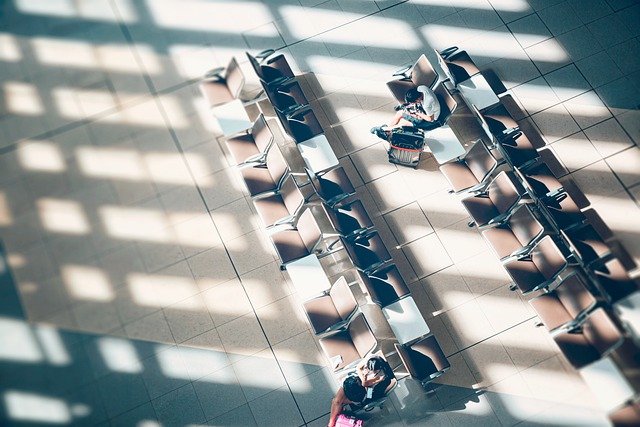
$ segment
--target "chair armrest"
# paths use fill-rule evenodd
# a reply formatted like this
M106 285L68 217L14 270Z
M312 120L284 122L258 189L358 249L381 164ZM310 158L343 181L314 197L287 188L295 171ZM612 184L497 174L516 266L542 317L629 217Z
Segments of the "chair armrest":
M204 78L205 79L223 79L222 74L220 74L224 71L225 67L219 67L210 70L205 73Z
M275 53L275 50L273 49L267 49L258 53L255 57L262 60L268 57L274 53Z
M445 49L439 52L439 53L442 57L442 58L446 60L449 57L459 49L457 46L452 46L450 47Z
M409 78L410 77L406 74L412 69L413 65L411 64L410 64L396 71L391 75L396 76L401 76L405 78Z

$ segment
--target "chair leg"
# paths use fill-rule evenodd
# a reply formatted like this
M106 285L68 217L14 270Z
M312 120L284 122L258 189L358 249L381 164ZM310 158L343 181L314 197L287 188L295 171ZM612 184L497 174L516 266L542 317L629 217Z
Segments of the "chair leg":
M474 227L475 225L475 221L471 220L473 221L468 222L468 227Z
M509 288L510 291L515 291L517 289L517 285L514 283L510 285Z

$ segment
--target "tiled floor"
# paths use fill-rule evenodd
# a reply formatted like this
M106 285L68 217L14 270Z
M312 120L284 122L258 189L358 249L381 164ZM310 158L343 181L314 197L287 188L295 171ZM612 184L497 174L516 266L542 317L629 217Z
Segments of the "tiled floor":
M636 261L640 260L639 218L640 180L640 56L640 2L633 0L371 0L157 1L111 0L81 2L10 0L2 2L0 37L2 100L0 115L0 233L5 256L0 289L0 381L2 388L0 419L3 425L228 426L324 426L336 384L308 326L286 272L282 273L214 121L194 84L202 73L250 50L283 48L344 166L453 367L426 391L410 380L403 381L383 410L371 413L367 425L587 426L608 424L589 390L560 354L548 334L534 326L534 315L524 298L507 290L508 278L476 230L466 228L467 216L430 155L425 155L418 171L389 165L381 143L367 130L390 119L393 100L385 85L393 71L426 53L455 44L467 50L487 75L497 77L524 111L520 124L536 128ZM356 277L341 255L324 263L329 276ZM387 330L375 305L363 308L383 337ZM303 163L290 143L280 141L293 168L301 172ZM258 86L246 61L249 97Z

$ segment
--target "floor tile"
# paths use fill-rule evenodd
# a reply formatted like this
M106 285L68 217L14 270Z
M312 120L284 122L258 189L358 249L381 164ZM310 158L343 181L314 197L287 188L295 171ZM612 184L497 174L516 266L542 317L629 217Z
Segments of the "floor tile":
M152 314L132 322L124 326L126 332L128 337L136 339L146 339L158 342L171 344L175 343L172 333L162 311L159 311Z
M278 389L285 385L285 380L279 368L277 363L270 350L266 350L238 361L232 365L246 398L250 402L273 391Z
M274 345L297 335L307 330L307 321L297 300L293 296L289 296L256 310L259 319L270 343Z
M468 227L468 221L464 220L437 231L435 231L453 262L457 263L486 251L488 248L480 233L473 227Z
M613 13L602 18L587 25L588 30L589 29L601 46L607 48L632 38L632 34L625 24ZM616 29L616 31L611 31L612 27Z
M446 191L439 191L429 196L418 200L420 206L427 217L430 223L435 230L441 229L465 219L469 218L468 214L460 202L460 197L450 194Z
M398 244L404 244L418 239L433 232L433 229L417 203L413 203L384 215L386 221L393 233Z
M582 76L574 65L570 65L545 75L544 78L551 87L561 101L566 101L592 89L587 82Z
M436 313L444 312L469 301L475 297L454 265L420 280L434 307Z
M583 132L579 132L574 134L553 143L552 149L556 156L566 167L571 172L580 169L601 159L601 155L597 151ZM579 152L579 157L575 154Z
M396 171L397 169L395 165L389 163L386 158L386 151L382 144L379 143L356 152L350 155L353 162L364 182L367 183Z
M366 184L368 189L379 208L381 212L385 212L402 207L414 200L410 190L406 184L402 176L398 171Z
M127 375L115 373L98 379L98 385L106 411L109 417L114 417L138 406L149 401L149 396L141 376L137 375Z
M313 335L311 331L305 331L273 346L274 353L288 383L292 384L297 380L323 368L324 364L324 359Z
M287 425L301 425L304 421L290 392L288 387L283 387L249 402L250 407L258 426L281 426L283 423ZM272 410L278 407L277 411Z
M181 343L210 330L214 328L214 324L205 305L205 303L201 295L196 295L185 300L174 306L169 306L163 310L173 336L177 343Z
M637 100L640 95L640 90L628 77L623 77L619 79L605 84L597 88L596 91L598 95L609 108L615 116L627 111L637 109Z
M141 420L145 420L145 422L157 422L157 418L152 404L148 402L130 411L124 413L112 419L111 420L111 426L136 424Z
M192 383L194 389L204 412L206 419L211 419L233 410L247 403L245 396L235 374L233 367L226 366L211 373Z
M250 313L222 325L217 330L225 350L231 359L236 360L259 352L268 347L268 343L261 327L256 318L255 313Z
M585 133L599 153L605 158L631 147L633 143L629 138L620 125L613 119L609 119L585 130Z
M451 265L452 261L439 239L435 234L431 234L407 245L401 249L404 253L416 272L416 275L420 278L427 276ZM429 257L424 257L424 254L429 254Z
M537 14L532 14L518 20L511 22L508 26L522 47L526 48L552 37L552 35Z
M246 405L241 406L211 420L204 425L215 426L221 426L219 425L238 427L248 427L257 426L255 419L247 403Z
M178 347L172 346L162 350L148 358L142 360L144 368L142 372L142 376L148 392L151 399L155 399L170 392L189 384L190 379L186 364Z
M589 91L562 103L576 122L583 130L595 124L605 120L611 117L611 113L598 96L593 90Z
M495 331L499 333L532 317L529 311L529 307L515 291L510 291L508 287L504 286L479 297L476 300Z
M221 283L227 282L231 279L236 277L235 271L228 254L223 247L216 247L191 257L187 261L192 273L194 279L200 291L204 291Z
M176 426L183 425L184 421L198 424L205 421L205 416L199 403L194 389L191 383L156 399L152 402L160 423L169 426Z
M445 324L449 329L453 339L458 347L458 348L463 349L493 335L495 331L487 319L478 302L474 300L463 304L444 313L441 316Z
M492 251L486 251L455 265L471 291L477 296L485 294L509 283L511 280L499 261L495 256Z
M606 159L606 162L626 187L630 187L640 182L640 161L640 148L635 147L625 150Z
M596 88L622 77L622 74L611 58L605 51L602 51L578 61L575 64L593 88Z
M513 88L512 90L520 102L526 109L529 114L533 114L557 104L559 100L553 91L544 80L541 76L533 80Z
M543 137L548 143L552 143L567 136L578 132L580 129L567 110L563 105L558 105L532 115L532 117L537 126L540 130Z
M262 266L272 262L274 258L272 254L273 249L269 246L270 243L262 231L254 231L229 241L225 245L237 273L241 275Z
M565 33L582 25L582 22L575 13L568 2L564 2L548 8L539 11L538 14L542 20L552 33L555 36Z
M219 327L252 311L252 307L241 283L237 278L215 286L205 291L201 294L204 307L209 313L214 324Z

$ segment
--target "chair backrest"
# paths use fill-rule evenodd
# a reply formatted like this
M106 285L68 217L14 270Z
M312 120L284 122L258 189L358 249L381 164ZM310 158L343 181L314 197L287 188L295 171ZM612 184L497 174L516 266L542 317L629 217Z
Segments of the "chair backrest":
M499 173L489 186L488 191L489 197L496 208L501 214L508 212L520 199L524 192L524 190L516 178L512 171L504 171Z
M369 235L359 238L349 244L343 240L343 244L351 260L356 267L363 270L368 269L374 265L391 259L391 256L379 235L375 232Z
M296 226L297 230L309 253L312 253L322 237L322 232L315 219L310 209L305 209L298 219Z
M536 217L531 209L528 205L523 205L516 210L508 222L511 230L521 244L524 246L528 244L534 239L544 232L544 227Z
M592 308L596 305L597 301L593 295L588 289L579 275L574 273L563 279L562 281L554 291L557 297L570 315L575 319L580 314Z
M523 177L530 189L539 197L543 197L562 188L563 184L559 181L545 162L541 162L539 164L529 168L523 173Z
M610 298L612 303L624 298L629 295L639 290L639 286L636 280L632 279L620 261L614 258L600 266L592 268L600 287L604 292Z
M434 378L449 368L450 364L435 337L431 335L409 346L408 345L394 344L400 358L411 376L421 381Z
M324 209L334 229L339 233L344 236L348 235L354 231L369 228L373 226L373 223L366 211L360 200L356 198L356 200L341 206L331 208L325 204L323 204Z
M613 412L609 413L609 418L612 423L613 427L637 427L640 423L640 401L634 401L628 402L618 409Z
M445 60L437 49L434 49L438 63L440 67L443 71L449 80L454 86L458 83L455 78L446 60Z
M455 100L443 84L438 84L434 90L434 92L440 104L441 111L437 121L442 125L446 123L450 117L454 112L457 106L457 102Z
M582 325L582 330L585 336L592 345L596 348L600 355L604 355L623 342L623 334L603 308L599 308L593 312L587 317Z
M269 127L263 114L261 113L254 122L251 133L254 141L259 151L264 153L270 146L274 139L274 136Z
M336 202L349 196L355 194L355 190L348 177L344 168L341 166L320 175L318 175L309 169L305 169L310 179L310 182L314 190L321 199L331 206Z
M296 142L301 142L309 139L324 132L322 127L317 118L314 112L311 108L307 108L286 119L285 130Z
M551 280L567 266L568 262L553 240L550 236L546 236L538 242L532 252L531 257L533 262L546 280Z
M275 143L269 150L266 157L266 162L267 168L274 182L279 187L289 170L289 166L280 149Z
M354 296L350 289L349 285L344 276L341 276L333 285L329 293L335 307L342 320L346 320L357 309L358 305Z
M246 56L247 56L251 65L259 79L264 81L263 75L260 63L255 57L248 52L246 52Z
M235 57L232 57L224 72L224 79L229 90L234 98L238 98L243 87L245 82L245 77Z
M528 137L525 133L520 131L514 133L511 137L500 140L500 143L506 156L510 161L513 166L519 168L530 162L531 162L540 156Z
M479 182L481 182L490 174L494 171L498 164L498 162L491 152L487 149L482 140L477 140L464 157L464 160L467 166Z
M369 283L365 282L365 286L373 301L384 307L396 301L404 296L409 295L410 291L407 285L395 264L390 265L379 269L371 273L367 276Z
M484 115L480 112L474 104L471 105L471 110L474 116L480 124L484 132L487 136L491 142L494 142L496 138Z
M510 129L517 129L519 125L507 109L503 103L500 103L481 114L488 128L489 132L498 135Z
M260 62L248 52L245 52L253 68L260 80L264 82L267 85L277 81L282 81L293 77L294 75L285 57L281 54L264 61Z
M423 53L416 62L412 69L411 76L411 80L415 86L425 85L431 89L438 79L438 75L428 59Z
M403 105L405 102L405 96L408 90L417 87L410 79L402 79L392 80L387 82L386 84L396 100Z
M377 340L367 322L363 314L359 314L352 319L348 327L348 333L360 357L363 357L377 346Z
M283 181L279 192L288 211L292 215L299 210L304 203L304 197L302 193L296 184L293 176L289 176Z

